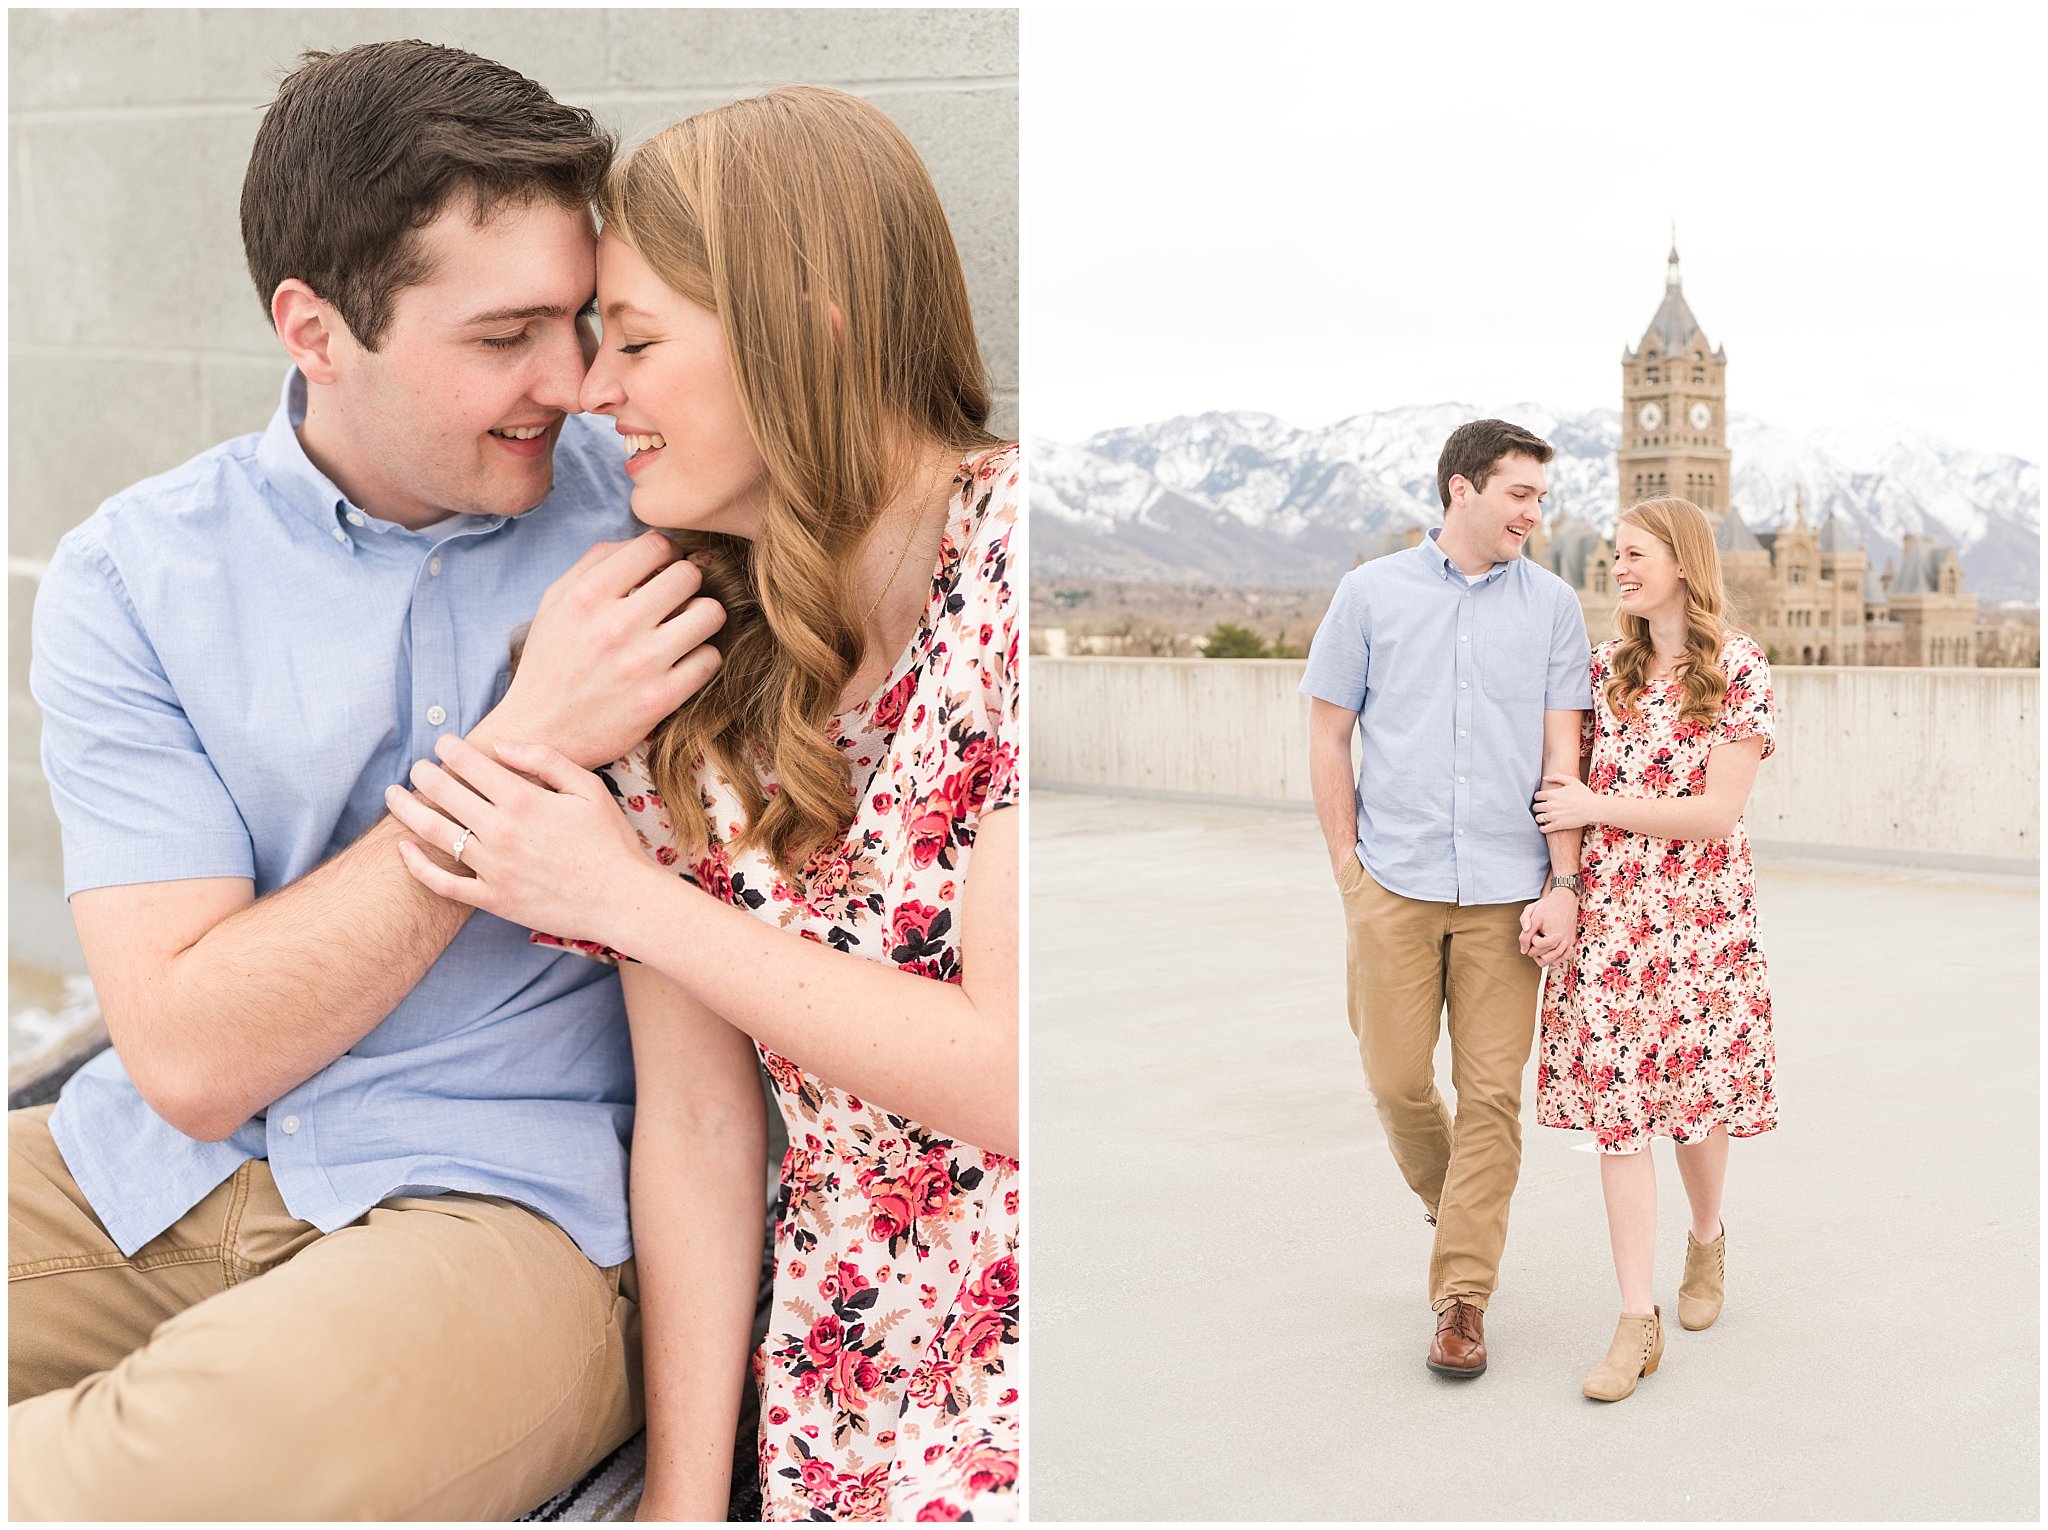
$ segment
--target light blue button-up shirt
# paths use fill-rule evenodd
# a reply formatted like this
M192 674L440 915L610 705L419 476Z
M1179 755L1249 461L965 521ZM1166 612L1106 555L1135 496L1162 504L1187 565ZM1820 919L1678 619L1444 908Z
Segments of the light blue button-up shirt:
M1357 789L1358 856L1377 883L1405 898L1470 905L1529 900L1541 894L1550 865L1545 839L1535 823L1530 800L1541 785L1544 711L1590 708L1590 648L1576 594L1562 580L1525 558L1514 558L1470 582L1439 549L1433 529L1419 546L1367 562L1343 578L1314 639L1300 691L1357 713L1362 752Z
M544 589L593 543L635 534L616 435L592 416L566 419L554 455L554 489L539 507L517 518L465 516L420 533L360 513L307 458L294 432L304 413L304 381L294 370L267 431L228 442L114 497L60 542L36 598L31 689L43 712L42 757L63 832L66 890L207 877L251 877L258 897L292 882L356 840L384 814L382 795L445 732L466 732L504 695L513 631L531 618ZM196 1142L165 1123L145 1104L111 1050L69 1082L50 1122L55 1145L122 1252L134 1254L249 1158L268 1158L291 1214L331 1232L393 1195L455 1191L509 1197L556 1221L601 1266L627 1258L626 1153L632 1118L631 1046L612 969L529 944L525 930L478 912L402 1003L354 1047L220 1143Z

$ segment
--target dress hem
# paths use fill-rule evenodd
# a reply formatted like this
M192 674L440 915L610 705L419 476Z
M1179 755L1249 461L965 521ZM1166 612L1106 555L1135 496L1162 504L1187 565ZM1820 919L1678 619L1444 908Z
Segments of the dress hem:
M1674 1146L1698 1145L1717 1128L1725 1130L1731 1139L1747 1139L1762 1135L1776 1129L1779 1123L1775 1121L1750 1125L1740 1129L1727 1121L1715 1121L1698 1139L1682 1138L1671 1132L1655 1130L1645 1132L1638 1145L1629 1147L1602 1147L1595 1143L1596 1152L1602 1156L1631 1156L1646 1149L1654 1139L1661 1138L1674 1142ZM1598 1128L1590 1125L1542 1120L1539 1116L1536 1124L1540 1127L1558 1130L1596 1132Z

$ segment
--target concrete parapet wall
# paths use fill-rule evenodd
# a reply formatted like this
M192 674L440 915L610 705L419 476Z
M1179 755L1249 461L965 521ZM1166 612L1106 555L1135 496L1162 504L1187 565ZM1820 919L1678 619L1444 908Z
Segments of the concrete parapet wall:
M9 17L9 552L10 876L32 886L60 883L58 837L37 762L38 716L26 688L29 613L39 577L58 539L112 493L226 438L263 428L275 406L285 362L244 266L238 212L241 181L263 107L300 52L410 37L464 48L507 63L611 127L628 148L675 118L785 82L831 84L869 97L902 126L929 166L958 240L1004 433L1017 432L1018 96L1016 12L996 9L660 10L560 9L15 10Z
M2023 871L2039 869L2039 670L1821 669L1783 667L1773 672L1779 700L1779 748L1761 772L1746 814L1751 836L1768 849L1873 860ZM1166 660L1034 657L1031 661L1031 768L1033 784L1308 804L1307 698L1298 694L1301 661Z

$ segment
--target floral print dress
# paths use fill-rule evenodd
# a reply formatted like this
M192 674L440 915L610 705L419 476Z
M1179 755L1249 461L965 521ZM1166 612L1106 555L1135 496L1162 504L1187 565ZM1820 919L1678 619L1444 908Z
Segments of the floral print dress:
M775 1223L774 1286L768 1334L753 1363L762 1388L759 1451L765 1519L831 1520L1014 1519L1021 1402L1003 1352L1018 1340L1018 1162L941 1135L824 1080L765 1048L760 1053L789 1134ZM692 863L681 863L663 803L646 776L644 748L603 772L649 853L710 893L790 933L939 982L961 981L958 909L982 815L1017 801L1020 621L1008 550L1022 495L1018 450L1013 445L964 462L956 475L941 552L917 634L875 695L833 723L859 795L858 814L843 840L812 855L792 884L762 852L733 850L744 821L727 777L705 763L696 778L713 823L710 848Z
M1550 969L1543 1002L1537 1083L1539 1125L1592 1130L1600 1153L1633 1153L1660 1134L1683 1144L1699 1143L1718 1125L1735 1138L1757 1135L1777 1125L1771 997L1766 961L1758 939L1755 878L1746 828L1740 820L1727 838L1688 841L1654 838L1599 824L1586 828L1582 852L1583 892L1576 943L1567 962ZM1594 704L1584 729L1591 790L1607 796L1674 798L1703 792L1708 754L1717 745L1760 736L1766 759L1774 750L1773 692L1766 657L1749 637L1730 633L1719 658L1728 681L1720 715L1710 727L1681 720L1682 690L1676 682L1651 681L1631 718L1616 716L1603 694L1617 640L1602 644L1591 657Z

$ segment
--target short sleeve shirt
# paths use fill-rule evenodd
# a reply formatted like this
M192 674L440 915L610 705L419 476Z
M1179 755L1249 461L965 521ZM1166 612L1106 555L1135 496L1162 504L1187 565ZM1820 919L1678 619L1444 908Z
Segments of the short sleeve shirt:
M1442 554L1433 530L1419 546L1362 564L1341 581L1312 644L1300 691L1357 713L1362 756L1357 782L1357 854L1376 882L1402 896L1425 901L1483 904L1527 900L1541 893L1550 862L1530 804L1541 783L1545 711L1583 711L1591 705L1588 641L1577 597L1568 585L1527 558L1512 559L1471 582Z
M509 680L511 644L547 586L595 542L635 534L616 436L591 417L569 416L555 445L553 490L522 516L466 516L417 532L367 515L314 466L297 440L305 382L293 371L267 431L227 442L115 496L61 540L38 590L30 687L42 711L43 764L63 833L66 891L198 878L250 878L258 897L291 883L354 842L384 814L383 795L444 732L466 732L500 699ZM627 1258L626 1149L632 1122L632 1063L616 975L608 970L530 946L524 930L477 913L406 998L359 1043L219 1143L187 1138L151 1111L110 1049L72 1077L50 1122L55 1144L121 1251L132 1255L250 1158L268 1158L290 1212L330 1232L392 1195L456 1191L509 1197L557 1221L598 1264Z

